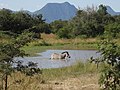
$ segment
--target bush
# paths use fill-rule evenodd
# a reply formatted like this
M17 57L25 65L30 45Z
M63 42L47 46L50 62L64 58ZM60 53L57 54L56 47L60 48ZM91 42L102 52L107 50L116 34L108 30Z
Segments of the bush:
M99 51L101 52L101 56L103 56L99 59L93 59L91 60L97 62L97 64L101 62L103 62L107 64L107 67L102 70L100 80L99 78L99 82L100 84L102 89L105 90L120 90L120 46L119 46L114 42L113 42L110 40L104 40L106 41L102 41L99 46Z

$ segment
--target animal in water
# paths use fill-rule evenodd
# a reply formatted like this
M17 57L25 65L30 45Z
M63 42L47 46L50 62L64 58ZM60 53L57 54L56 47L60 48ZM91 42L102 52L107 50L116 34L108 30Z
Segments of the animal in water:
M55 53L54 52L51 56L51 59L60 59L58 60L63 59L71 58L70 53L69 55L68 51L63 52L61 54Z

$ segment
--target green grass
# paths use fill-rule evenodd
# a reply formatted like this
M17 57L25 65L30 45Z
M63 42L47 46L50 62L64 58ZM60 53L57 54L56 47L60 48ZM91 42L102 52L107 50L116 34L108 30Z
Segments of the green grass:
M101 41L97 39L87 39L83 40L79 39L75 40L75 39L70 40L68 39L69 40L64 40L64 39L60 41L61 40L56 40L56 38L54 42L54 38L51 42L46 40L45 40L43 44L43 40L35 41L33 41L33 42L28 45L30 46L26 46L22 48L22 49L26 51L26 53L30 54L30 56L35 56L37 52L38 53L39 53L49 49L53 49L64 50L97 50L98 48L98 43ZM118 40L115 40L119 46L120 44L120 39L116 39Z
M103 65L100 65L100 68L97 69L97 66L95 64L87 62L88 63L84 63L78 62L76 64L68 67L61 68L47 69L43 69L42 77L46 80L44 81L54 80L59 79L63 80L67 78L68 76L68 78L73 77L78 77L83 74L84 76L84 74L88 74L99 73L100 70L102 69Z
M67 50L93 50L97 49L97 43L85 43L87 42L83 43L84 42L75 44L71 43L59 43L51 44L47 46L42 45L41 47L41 45L37 45L31 44L28 46L23 47L22 49L25 50L26 53L29 54L31 55L29 56L35 56L37 52L38 53L39 53L49 49L58 49L62 50L60 49Z
M97 49L97 45L99 41L97 38L93 38L83 39L79 38L71 39L60 39L56 38L56 35L52 34L42 34L41 37L42 39L34 41L30 43L29 42L29 46L26 46L22 48L22 49L26 51L26 53L30 54L30 56L32 56L37 55L35 54L39 52L39 53L49 49L61 49L66 50L64 49L71 50L93 50Z

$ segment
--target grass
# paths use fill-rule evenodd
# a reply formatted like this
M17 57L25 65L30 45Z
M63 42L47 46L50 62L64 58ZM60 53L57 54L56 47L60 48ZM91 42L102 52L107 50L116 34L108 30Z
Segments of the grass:
M100 71L103 70L104 66L105 68L105 64L101 63L103 64L99 64L99 68L97 68L96 64L88 62L84 63L80 62L77 62L73 65L68 67L60 68L48 69L44 69L43 72L43 77L45 77L45 80L55 80L53 79L57 80L57 79L61 80L59 79L63 80L67 78L80 77L82 75L86 75L90 74L94 75L99 74Z
M77 62L75 65L67 67L62 68L50 69L43 69L42 72L43 72L42 75L36 75L32 77L27 77L23 74L19 73L21 72L13 73L10 78L9 76L8 90L99 90L98 80L99 74L98 72L102 69L101 68L97 69L95 64L89 63L90 62L85 63Z
M92 50L97 49L98 40L94 39L95 38L83 39L78 38L74 39L58 39L55 35L51 34L49 35L43 34L41 35L42 39L35 41L34 41L30 43L29 42L29 46L25 46L24 48L21 48L27 52L25 53L31 54L29 55L33 56L36 54L34 53L42 52L48 49L61 49L66 50L64 49L73 50L82 50L80 49L85 50Z
M51 80L59 78L59 79L62 78L60 79L65 79L67 77L76 77L82 74L89 73L97 72L98 71L95 65L96 64L84 63L79 62L74 65L68 67L51 69L44 69L43 72L44 77L48 80Z
M99 71L105 66L103 65L98 66L100 67L98 70L95 64L87 63L76 62L76 64L72 66L62 68L48 69L43 69L42 72L43 72L42 75L36 75L33 77L26 77L25 75L18 72L11 75L13 77L9 77L8 90L99 90L98 80L99 78ZM51 49L88 49L97 49L97 45L100 40L96 38L83 39L79 38L71 39L59 39L54 35L52 34L48 35L42 34L42 39L29 43L29 46L26 46L22 48L24 50L29 54L32 56L36 55L36 53L46 51L44 50ZM116 39L115 41L120 45L120 39ZM2 39L3 41L1 42L4 42L4 39Z
M26 53L30 54L32 56L37 55L34 53L42 52L49 49L58 49L62 50L60 49L67 50L65 49L72 50L94 50L98 49L98 44L100 41L100 39L98 38L92 38L84 39L80 38L70 39L61 39L57 38L57 36L53 34L41 34L41 37L42 39L34 41L28 44L30 45L28 46L23 47L25 48L21 48L26 51ZM119 46L120 44L120 39L114 39L114 41L116 41Z
M61 68L47 69L43 69L42 72L43 72L42 75L35 76L31 78L32 77L27 78L23 75L19 76L20 74L15 78L19 80L23 80L17 87L18 88L24 90L60 90L75 90L73 89L77 88L77 90L99 90L98 80L99 74L95 64L86 63L76 62L76 64L72 66ZM75 38L77 39L59 39L54 35L52 34L48 35L42 34L42 39L40 40L34 41L30 43L29 42L29 46L25 46L25 47L21 49L23 49L32 56L37 55L34 53L42 52L48 49L69 49L73 50L84 49L97 49L97 45L98 41L97 40L93 38L85 39ZM16 89L16 85L15 86L11 86L11 90ZM9 81L14 81L14 79L13 79ZM19 78L19 79L17 78L18 76ZM85 80L86 78L86 82ZM91 89L92 88L94 89Z

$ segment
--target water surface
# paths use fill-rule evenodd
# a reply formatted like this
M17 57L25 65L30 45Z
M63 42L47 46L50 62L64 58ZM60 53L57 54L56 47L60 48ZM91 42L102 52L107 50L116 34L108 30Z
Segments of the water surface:
M96 52L98 51L94 50L48 50L46 51L41 53L37 53L38 55L39 56L31 57L27 57L21 58L19 57L14 59L19 60L20 60L24 61L24 65L25 64L31 61L37 63L39 64L37 64L39 68L59 68L69 66L77 62L77 61L86 62L89 58L93 56L95 58L99 57L100 55L101 54ZM52 53L61 53L65 51L68 51L71 57L70 59L66 60L51 60L50 57Z

